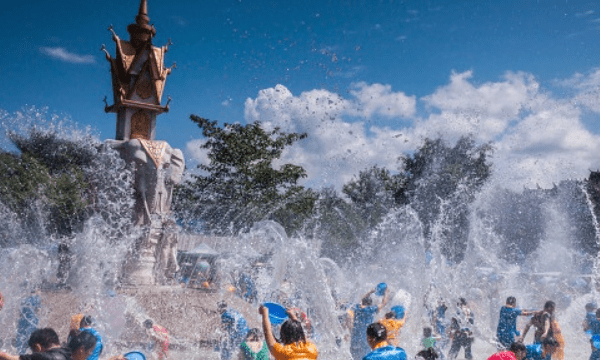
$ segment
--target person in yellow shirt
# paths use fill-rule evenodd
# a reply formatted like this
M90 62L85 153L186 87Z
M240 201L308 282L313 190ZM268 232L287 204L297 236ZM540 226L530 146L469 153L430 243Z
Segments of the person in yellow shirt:
M295 318L294 314L288 311L290 318L281 325L280 335L281 343L277 342L272 332L271 323L269 317L269 309L261 305L258 311L262 318L262 325L266 343L272 356L277 360L315 360L318 356L318 351L314 343L307 340L302 328L302 324Z
M79 313L72 316L71 315L69 330L67 341L67 343L73 338L77 336L79 334L81 326L81 321L84 317L83 313Z
M562 332L561 328L556 319L552 319L552 324L554 336L555 340L559 343L559 346L555 351L552 357L557 360L563 360L564 358L564 352L565 342L563 334L562 336Z
M386 328L387 336L387 342L392 345L397 347L399 344L400 330L404 325L406 320L405 317L405 311L403 306L398 305L391 308L391 311L385 314L385 317L378 321Z

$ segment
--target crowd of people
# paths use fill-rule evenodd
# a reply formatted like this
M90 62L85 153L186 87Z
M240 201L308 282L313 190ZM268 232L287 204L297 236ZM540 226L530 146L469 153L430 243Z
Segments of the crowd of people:
M37 300L33 303L30 296L22 304L17 329L17 334L14 344L17 351L20 355L13 355L0 351L0 360L99 360L104 349L101 333L94 328L94 320L91 315L76 314L71 317L68 336L66 343L61 343L57 332L51 328L37 328L38 321L37 311L31 308L39 308L39 298L36 294ZM169 339L168 331L163 327L155 324L149 319L142 324L151 340L151 355L153 359L164 360L168 359ZM143 353L136 351L111 357L108 360L120 360L145 359ZM30 353L26 353L29 348ZM138 356L129 356L134 354Z
M495 341L498 352L489 356L487 360L563 360L565 342L559 325L554 314L556 306L553 301L547 301L541 310L523 310L517 307L516 298L511 296L506 299L505 305L501 307ZM380 319L376 319L377 315L389 302L388 289L381 293L382 299L375 305L371 295L378 290L374 289L364 295L359 303L350 309L350 352L353 360L406 360L407 353L399 346L400 332L406 321L405 310L402 305L396 305ZM297 319L297 312L289 311L289 319L280 328L280 338L276 339L270 322L268 308L261 306L258 311L262 318L264 342L260 340L260 330L240 327L240 321L231 321L230 326L237 324L236 330L239 335L230 335L239 341L231 343L231 349L239 348L239 360L268 359L268 353L277 360L292 359L317 359L318 351L314 343L305 335L303 323ZM475 339L474 332L475 317L466 299L459 298L453 311L449 311L443 299L439 299L436 307L431 312L431 324L423 328L422 349L413 356L417 360L455 360L462 349L465 359L473 359L471 347ZM590 340L591 348L590 360L600 360L600 309L596 309L595 304L587 304L586 309L587 313L583 328ZM517 329L517 319L520 315L529 318L521 333ZM533 343L524 344L525 338L532 326L534 330ZM233 319L231 314L228 318Z
M222 302L217 305L221 318L221 328L226 335L226 340L220 344L220 360L229 360L235 357L239 360L310 360L317 359L319 354L316 344L311 339L313 332L312 325L306 314L297 308L287 308L287 320L278 326L279 337L275 335L268 307L261 305L258 310L262 323L262 331L257 328L249 328L244 316ZM487 360L563 360L565 342L555 315L556 304L548 300L540 311L519 309L515 297L509 296L500 310L495 340L498 352L489 356ZM94 327L94 320L90 315L78 314L72 316L67 341L61 344L59 337L52 328L35 328L38 323L35 311L30 309L38 306L38 294L23 301L28 310L22 311L15 343L19 356L0 352L0 360L99 360L104 350L102 336ZM363 296L360 303L348 309L349 318L343 319L350 329L350 353L353 360L407 360L407 354L400 346L400 332L406 322L406 313L403 305L394 305L381 318L375 319L389 301L389 288L379 286ZM462 349L466 359L473 359L471 347L475 339L474 332L475 317L466 298L458 298L454 311L449 311L444 300L440 298L431 313L429 326L423 327L422 349L413 356L417 360L455 360ZM587 303L583 330L590 340L591 351L590 360L600 360L600 312L595 303ZM154 343L153 359L166 360L169 356L169 334L165 328L146 319L142 325ZM520 333L517 327L518 316L530 317ZM523 343L531 327L535 328L531 345ZM116 360L128 359L126 353L109 359ZM380 295L382 300L374 302L372 294ZM21 347L25 337L29 353Z

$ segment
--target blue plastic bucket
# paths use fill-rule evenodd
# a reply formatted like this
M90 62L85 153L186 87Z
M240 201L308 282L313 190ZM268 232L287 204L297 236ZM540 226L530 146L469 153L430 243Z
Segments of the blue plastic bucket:
M283 323L286 319L287 321L288 317L286 309L281 305L277 303L267 302L263 304L269 311L269 318L271 323L277 325Z
M377 285L375 293L379 296L383 296L384 295L387 288L387 284L383 282Z
M591 338L594 348L600 350L600 335L595 335Z
M396 319L403 319L405 315L405 310L403 306L399 305L395 306L394 305L391 309L396 315Z
M146 360L146 358L144 354L138 351L134 351L124 354L124 357L128 360Z

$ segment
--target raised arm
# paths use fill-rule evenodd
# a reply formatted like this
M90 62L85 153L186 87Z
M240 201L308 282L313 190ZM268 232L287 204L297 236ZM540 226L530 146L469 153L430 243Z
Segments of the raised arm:
M296 309L291 308L287 308L286 311L287 314L290 319L295 321L299 321L298 317L296 313Z
M518 342L523 342L527 333L529 330L532 324L531 325L531 321L529 321L524 328L522 333L517 339Z
M368 297L376 291L377 290L373 289L371 290L364 295L361 299L366 298Z
M532 314L536 311L532 310L521 310L521 314L520 312L519 316L529 316L534 315Z
M585 318L582 324L583 330L585 332L586 332L591 329L590 323L589 322L586 317L586 320Z
M378 306L378 309L381 310L387 303L389 296L389 288L386 288L385 291L382 301Z
M19 360L19 356L15 356L8 354L4 352L0 352L0 360Z
M259 313L262 317L262 323L265 340L270 352L272 353L274 345L276 344L276 340L272 333L272 329L269 317L269 309L261 305L258 310Z
M552 326L551 322L551 318L549 316L545 318L544 325L544 330L542 335L541 336L542 341L544 339L548 336L548 332L549 332Z

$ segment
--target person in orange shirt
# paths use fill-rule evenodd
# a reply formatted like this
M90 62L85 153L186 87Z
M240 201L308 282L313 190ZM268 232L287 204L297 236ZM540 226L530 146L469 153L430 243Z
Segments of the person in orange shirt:
M556 319L552 319L552 324L554 337L555 339L559 344L559 346L555 351L552 357L554 359L559 360L563 360L564 358L564 352L565 342L560 326L557 321Z
M276 360L315 360L318 356L318 351L315 344L307 340L302 328L302 324L295 318L294 314L288 312L290 319L286 320L281 326L280 335L281 343L277 342L273 334L269 317L269 309L261 305L258 311L262 318L262 323L265 339L270 352Z
M83 313L79 313L72 316L71 317L68 336L67 340L67 344L70 340L78 335L80 331L80 327L81 321L84 317Z
M405 311L403 306L398 305L391 308L391 311L385 314L385 317L378 321L386 328L387 336L387 342L392 345L398 347L399 343L400 329L404 326L405 322Z

